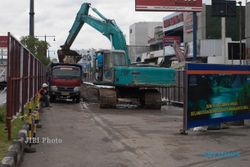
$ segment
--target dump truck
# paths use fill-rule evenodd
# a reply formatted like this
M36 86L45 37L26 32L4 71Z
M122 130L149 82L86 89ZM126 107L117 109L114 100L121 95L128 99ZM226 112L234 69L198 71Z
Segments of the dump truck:
M74 102L79 103L80 101L80 91L82 80L82 69L81 65L75 64L56 63L52 63L50 66L49 72L48 77L49 75L49 90L50 102L55 102L56 100L65 99L72 99Z

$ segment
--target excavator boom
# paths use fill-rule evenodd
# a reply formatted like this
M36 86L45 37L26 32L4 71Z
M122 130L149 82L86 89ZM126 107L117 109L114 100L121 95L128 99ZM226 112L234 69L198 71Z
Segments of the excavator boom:
M76 51L75 53L69 49L77 36L83 25L85 23L89 25L98 31L103 35L108 38L111 42L112 46L115 50L124 50L126 54L126 58L129 60L127 47L126 42L124 35L120 29L116 24L114 20L107 19L107 18L100 13L97 9L93 8L90 7L90 3L83 3L81 6L80 10L78 12L74 22L69 32L69 34L64 44L64 45L61 46L61 50L58 50L58 52L59 62L63 62L64 57L66 56L79 57L74 59L78 60L80 58ZM89 10L90 8L100 17L99 19L89 15Z

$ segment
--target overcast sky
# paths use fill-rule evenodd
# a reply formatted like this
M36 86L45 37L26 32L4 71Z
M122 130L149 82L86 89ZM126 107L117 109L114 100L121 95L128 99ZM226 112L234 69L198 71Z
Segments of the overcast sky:
M165 12L135 12L135 0L91 0L87 1L77 0L35 0L35 36L44 36L45 34L49 36L54 35L56 36L56 40L54 43L53 38L47 38L47 40L51 46L50 50L55 51L65 42L69 31L72 25L76 15L79 10L82 3L87 2L91 3L93 7L97 9L105 16L110 19L114 19L118 25L126 35L127 43L129 42L129 26L135 22L148 21L162 21L163 17L171 13ZM25 36L29 34L29 6L30 0L1 0L0 11L1 11L0 20L0 35L5 35L10 31L15 37L20 38L21 36ZM107 39L94 29L86 24L85 24L78 35L71 48L72 49L105 48L110 49L110 41ZM90 9L90 14L94 16L94 14ZM45 37L39 37L42 41ZM55 53L50 52L50 56Z

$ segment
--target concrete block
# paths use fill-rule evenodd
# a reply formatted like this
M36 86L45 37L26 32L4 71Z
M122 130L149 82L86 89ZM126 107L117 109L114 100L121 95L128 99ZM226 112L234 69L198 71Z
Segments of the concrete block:
M22 143L21 142L23 141L17 140L15 141L13 141L12 147L9 148L9 151L15 151L17 154L17 165L19 165L22 160L23 156L23 152Z
M29 128L29 127L27 123L25 124L24 124L22 129L26 130L27 132Z
M25 142L27 139L27 130L21 129L18 133L18 138L23 138Z
M16 141L20 142L21 146L21 152L23 153L24 152L25 142L24 138L21 138Z
M17 152L13 151L9 151L7 152L5 157L12 157L14 161L14 166L17 166ZM11 146L10 145L10 147L11 147ZM13 148L13 147L12 146L12 148Z
M2 162L2 166L7 167L16 167L15 164L14 157L7 157L7 156L3 158L1 164Z
M1 164L0 162L0 167L10 167L10 165L6 164Z

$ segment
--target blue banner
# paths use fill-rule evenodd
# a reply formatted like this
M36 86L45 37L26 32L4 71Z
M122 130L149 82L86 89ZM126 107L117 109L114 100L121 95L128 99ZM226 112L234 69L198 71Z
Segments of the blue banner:
M185 111L185 128L188 129L194 127L231 121L242 120L250 118L250 66L240 65L197 64L187 64L186 67L187 78L186 79L187 88L186 92Z

